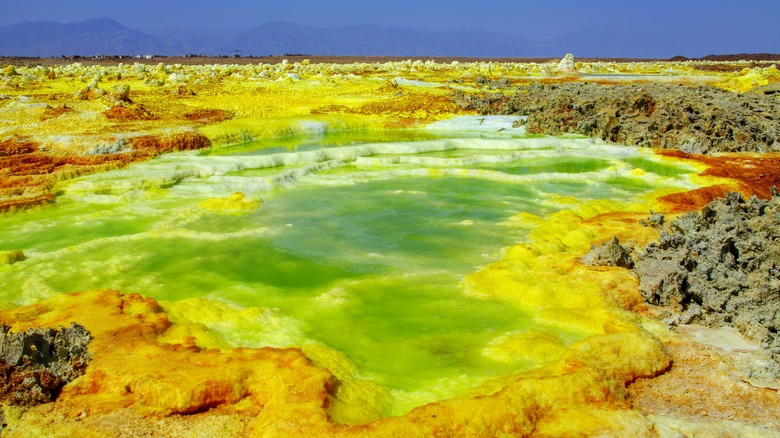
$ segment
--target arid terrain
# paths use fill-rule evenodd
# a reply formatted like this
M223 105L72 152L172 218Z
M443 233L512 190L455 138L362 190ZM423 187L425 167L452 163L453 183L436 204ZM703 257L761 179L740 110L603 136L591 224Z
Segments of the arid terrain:
M294 55L268 58L54 59L0 58L0 221L22 236L13 247L0 240L0 279L9 289L0 299L3 436L190 436L194 433L219 436L780 436L780 376L777 310L780 278L776 261L780 219L775 187L780 186L780 55L737 55L690 60L556 59L469 59L323 58ZM316 342L244 345L228 334L243 327L287 335L293 317L278 317L278 309L227 304L227 298L159 299L151 291L168 285L140 279L132 291L101 287L138 274L133 255L103 253L101 240L78 242L55 232L43 239L47 224L68 213L99 230L111 204L151 212L153 202L173 206L187 181L201 180L235 194L214 196L207 185L138 240L162 242L183 236L212 242L265 236L266 231L225 231L227 237L186 226L193 220L228 229L263 213L263 196L275 200L287 181L306 181L321 171L333 190L355 185L395 164L407 166L384 174L437 178L454 175L520 182L510 194L532 183L544 187L559 176L528 177L530 165L512 157L514 176L499 176L496 145L470 158L492 164L477 168L459 155L496 138L504 149L526 141L545 172L583 176L559 184L570 192L538 200L549 210L514 213L499 226L516 240L458 280L458 294L482 302L499 303L542 324L537 329L506 331L489 342L480 355L501 364L535 364L521 370L485 379L465 390L416 405L369 376L342 350ZM263 147L281 149L272 168L291 169L267 191L236 178L268 173L251 163L260 162ZM325 309L346 305L349 280L311 301ZM603 181L630 194L627 200L580 195ZM461 117L473 132L450 138L433 128ZM73 290L56 284L57 272L97 284ZM109 247L134 240L119 234L139 224L123 224L107 231ZM559 154L568 147L594 150L595 162ZM329 140L333 147L309 153L305 146ZM454 374L435 384L445 388L466 377ZM421 196L424 190L398 189L382 193ZM196 266L202 254L175 252ZM44 251L36 239L57 242L58 248ZM116 256L120 262L103 267L98 259ZM348 184L336 184L349 171L358 176ZM403 412L392 411L399 399L411 407ZM230 248L231 257L241 261L240 249ZM491 120L504 125L487 132ZM474 219L456 223L473 228Z

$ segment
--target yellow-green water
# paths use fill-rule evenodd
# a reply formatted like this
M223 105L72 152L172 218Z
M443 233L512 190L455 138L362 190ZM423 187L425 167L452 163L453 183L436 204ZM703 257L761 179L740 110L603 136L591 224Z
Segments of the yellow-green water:
M202 323L231 345L284 347L320 343L341 351L358 366L360 375L396 391L419 395L411 405L451 396L489 377L533 368L545 360L500 362L482 353L490 342L503 334L531 329L529 316L503 303L466 297L459 284L465 275L500 258L502 248L522 240L527 231L513 228L509 219L521 211L544 215L566 207L555 202L556 195L624 201L661 187L693 187L686 176L693 170L658 161L646 151L596 143L586 139L521 138L438 132L435 139L353 144L321 148L311 146L289 152L267 151L268 143L241 146L231 155L192 153L174 154L116 171L80 178L63 185L55 207L0 217L0 249L21 249L28 259L0 269L0 300L17 304L33 303L56 294L109 287L159 299L175 321ZM263 200L262 208L239 211L203 208L204 200L227 197L236 192L243 192L247 200ZM546 327L568 343L584 335Z

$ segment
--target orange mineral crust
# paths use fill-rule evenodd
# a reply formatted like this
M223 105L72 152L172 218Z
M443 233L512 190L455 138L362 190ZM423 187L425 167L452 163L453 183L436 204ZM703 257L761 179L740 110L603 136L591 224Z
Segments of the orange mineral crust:
M696 155L674 150L658 150L657 153L663 156L683 160L688 160L706 165L707 169L700 175L707 177L727 178L735 181L736 187L718 186L705 187L692 196L685 194L688 198L680 198L673 196L661 198L662 201L684 204L686 201L691 203L691 208L699 208L718 197L722 197L726 192L737 190L747 197L755 195L762 199L770 198L772 187L780 187L780 154L776 153L757 154L753 153L744 153L705 155Z
M612 328L612 332L589 338L572 346L558 362L536 372L507 377L492 383L491 391L423 406L403 416L384 419L360 426L338 425L328 417L328 405L339 383L328 370L313 365L299 349L259 349L201 350L185 338L178 344L161 343L156 339L173 326L154 300L107 290L100 290L57 297L42 303L0 313L0 319L17 331L36 326L55 327L71 320L78 320L95 336L89 348L93 356L85 375L65 387L56 402L25 409L6 406L7 436L44 435L54 430L70 436L115 436L119 431L130 436L148 433L182 437L195 431L225 436L464 436L494 435L497 431L513 435L528 435L540 426L557 429L564 427L555 420L558 416L578 418L578 429L602 433L626 427L609 419L627 416L645 429L651 426L639 415L630 410L624 385L638 377L652 377L668 366L660 344L648 341L648 335L639 329ZM596 421L586 421L596 409Z
M704 187L698 189L666 195L660 198L659 201L670 213L680 213L688 211L700 209L716 198L724 197L727 193L739 190L735 187L728 184L718 184L710 186Z
M133 162L146 160L167 152L198 149L210 146L209 140L200 133L193 131L163 136L139 135L128 139L126 146L128 150L122 150L117 153L84 155L66 155L54 154L40 149L38 144L31 140L11 139L0 141L0 211L26 207L51 202L54 197L53 193L54 186L58 181L96 172L119 168Z

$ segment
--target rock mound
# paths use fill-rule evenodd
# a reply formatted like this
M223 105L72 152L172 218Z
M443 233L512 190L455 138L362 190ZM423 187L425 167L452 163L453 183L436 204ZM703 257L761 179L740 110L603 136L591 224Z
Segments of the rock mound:
M565 73L576 73L576 64L574 56L569 52L565 57L560 60L556 67L557 71Z
M18 333L11 333L9 326L0 323L0 403L27 406L50 402L54 400L62 387L67 383L82 375L91 357L87 349L92 337L83 326L73 323L67 328L56 329L46 328L37 328Z
M591 244L591 249L581 260L583 264L590 266L614 266L632 269L635 263L629 251L625 246L621 245L617 237L613 236L611 240L601 246Z
M10 265L15 263L26 259L26 257L21 250L14 250L4 251L0 250L0 266L5 265Z
M670 223L668 231L663 231L658 241L649 245L636 259L636 271L639 276L641 293L650 304L666 306L673 314L666 322L683 324L695 323L713 326L732 325L747 337L757 341L769 352L776 361L780 362L780 255L780 197L774 196L768 201L753 197L746 201L739 193L729 193L726 198L713 201L698 212L688 212Z

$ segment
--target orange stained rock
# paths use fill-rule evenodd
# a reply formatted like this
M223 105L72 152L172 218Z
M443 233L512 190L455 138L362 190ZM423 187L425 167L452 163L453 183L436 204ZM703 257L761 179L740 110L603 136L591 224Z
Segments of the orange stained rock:
M727 193L735 191L740 191L737 186L725 184L716 184L718 185L709 186L689 191L676 193L664 196L659 199L659 203L661 203L667 211L675 213L680 213L693 210L698 210L710 203L713 199L725 197Z
M228 120L234 117L233 113L229 111L217 109L210 109L205 108L201 109L197 109L191 112L184 114L184 117L188 120L206 124L220 122Z
M780 187L780 153L771 153L757 154L741 153L710 155L695 155L673 150L656 151L663 156L683 160L689 160L703 164L708 167L701 176L727 178L734 180L737 185L736 189L747 197L755 195L763 199L769 199L772 187ZM696 204L690 207L699 208L715 198L720 197L726 188L719 187L717 188L704 188L709 190L697 194L690 200ZM709 200L700 205L698 203L711 196Z
M54 107L47 105L42 116L41 117L41 121L44 121L58 117L68 112L72 111L72 109L64 104L63 105Z
M298 425L309 421L326 422L324 407L331 376L327 370L314 367L299 349L237 349L226 352L215 350L201 350L194 346L164 344L155 339L172 325L154 301L137 295L122 295L114 291L102 290L61 296L42 303L2 313L0 319L11 324L13 331L35 326L57 326L68 321L80 321L95 337L89 347L93 357L85 375L65 387L54 406L39 406L24 415L35 419L33 423L23 421L17 433L24 435L32 431L72 430L77 435L90 430L91 421L122 411L132 417L184 415L205 412L213 408L221 408L230 414L247 411L253 417L261 414L263 410L282 410L295 418ZM53 409L64 417L44 415L38 415ZM77 419L78 412L89 412L87 419Z
M151 113L142 105L121 105L117 104L102 113L110 120L115 121L125 121L123 122L131 121L154 120L158 118L158 117Z
M183 132L164 136L141 135L130 138L128 144L130 151L121 153L74 156L57 155L38 150L38 144L32 141L20 139L11 139L0 142L0 212L17 208L22 208L50 202L55 198L52 192L57 181L97 172L119 168L133 162L146 160L166 152L199 149L210 146L210 141L203 135L197 132Z
M17 155L26 154L34 152L38 149L38 145L36 142L28 140L24 140L17 138L8 138L10 139L0 140L0 156Z

